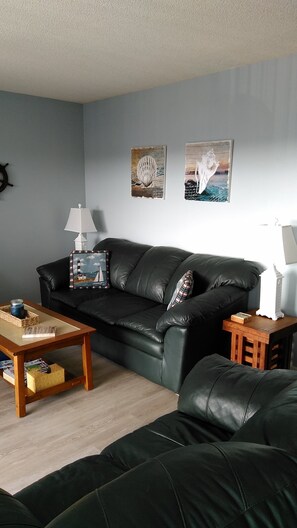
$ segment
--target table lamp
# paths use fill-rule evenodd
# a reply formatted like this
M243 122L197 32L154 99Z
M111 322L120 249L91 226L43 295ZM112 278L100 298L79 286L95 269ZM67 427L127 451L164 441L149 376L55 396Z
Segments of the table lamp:
M82 208L80 203L77 208L71 208L68 219L64 230L75 232L79 233L75 241L75 250L87 250L87 240L83 233L96 232L97 230L95 226L89 208Z
M267 317L274 320L284 317L281 307L281 302L282 284L283 276L277 268L280 266L297 262L297 246L291 225L282 226L278 224L272 226L265 226L265 238L264 243L267 247L267 251L271 259L268 268L261 274L260 299L260 306L256 313L258 315Z

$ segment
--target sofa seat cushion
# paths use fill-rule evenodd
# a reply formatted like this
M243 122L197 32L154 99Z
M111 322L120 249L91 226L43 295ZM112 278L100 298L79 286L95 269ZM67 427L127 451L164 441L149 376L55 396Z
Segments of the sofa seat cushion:
M249 527L266 528L292 528L296 526L296 481L297 461L282 451L271 447L227 442L184 447L165 453L146 462L89 494L64 512L51 523L47 528L82 528L82 526L90 528L166 528L170 527L179 528L245 528Z
M73 308L77 308L80 304L88 300L92 300L109 293L105 290L98 289L94 290L90 289L75 289L75 290L68 288L64 288L66 289L61 289L57 291L53 291L51 295L52 300L61 302L68 306Z
M210 424L197 420L177 411L174 411L135 431L114 442L102 451L103 454L110 458L120 467L126 471L142 463L151 458L171 450L176 449L182 446L194 445L198 443L225 441L230 440L231 434Z
M158 343L163 343L164 339L164 335L156 330L156 324L160 317L166 310L166 306L162 304L153 307L137 313L132 314L122 318L117 321L117 325L137 332L150 338Z
M112 325L108 325L100 322L99 329L102 329L102 334L117 342L119 347L119 352L121 359L120 364L121 364L133 370L138 362L143 365L143 359L142 352L146 356L148 355L159 360L164 358L164 343L153 339L142 334L116 324ZM130 358L128 363L126 363L127 355L127 350L132 348L136 350L138 354L133 354L135 359ZM96 320L90 320L91 326L96 325ZM106 356L112 359L112 356L108 355ZM103 330L102 325L104 325L104 335ZM93 337L91 336L91 342Z
M151 308L157 304L150 300L115 289L106 290L107 295L100 295L96 298L82 302L78 307L79 311L86 314L94 319L99 319L106 323L113 325L123 318Z
M296 372L278 369L264 371L236 363L216 354L204 358L198 362L186 378L181 389L178 407L180 411L234 433L246 422L263 406L270 402L276 392L280 391L296 380Z

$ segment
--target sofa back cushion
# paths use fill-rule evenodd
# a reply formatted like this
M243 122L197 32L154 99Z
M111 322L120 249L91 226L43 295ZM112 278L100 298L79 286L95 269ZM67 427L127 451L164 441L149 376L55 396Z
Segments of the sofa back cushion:
M297 381L296 381L276 395L270 402L255 413L252 418L245 423L232 437L232 441L241 442L249 442L268 445L280 448L297 457Z
M255 263L236 258L204 254L190 254L181 264L172 277L166 290L165 297L165 303L168 304L172 296L178 280L187 270L192 270L194 278L194 283L193 296L203 293L208 290L222 286L235 286L244 290L248 291L254 288L257 284L259 280L259 270Z
M235 432L261 408L272 400L276 394L293 382L297 380L297 372L288 370L275 370L263 371L247 366L236 363L216 354L201 359L187 376L181 388L178 406L178 410L222 428L230 432Z
M94 246L93 250L108 250L110 257L110 282L113 287L147 298L156 302L169 303L179 279L190 269L193 273L194 281L193 296L223 285L231 285L248 291L254 288L259 280L259 270L255 263L236 258L202 254L195 254L175 247L159 246L153 246L128 241L124 239L106 238Z
M131 273L126 283L125 290L130 293L152 300L163 304L165 291L172 276L176 269L190 253L180 249L163 246L159 247L151 247L142 257L135 268Z
M110 261L110 282L112 286L120 290L124 290L128 279L130 275L143 255L152 247L145 244L141 244L122 239L112 238L107 238L95 245L94 251L103 250L109 251Z

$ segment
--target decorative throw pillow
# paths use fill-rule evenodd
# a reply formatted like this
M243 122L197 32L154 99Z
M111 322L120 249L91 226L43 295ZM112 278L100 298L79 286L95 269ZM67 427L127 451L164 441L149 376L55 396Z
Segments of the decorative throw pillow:
M99 251L73 251L70 256L70 283L69 287L73 289L83 289L108 288L110 287L109 276L109 252L105 250Z
M181 278L178 282L176 286L175 290L169 303L167 309L168 310L177 304L181 303L191 296L193 289L194 280L193 279L193 274L191 270L188 270Z

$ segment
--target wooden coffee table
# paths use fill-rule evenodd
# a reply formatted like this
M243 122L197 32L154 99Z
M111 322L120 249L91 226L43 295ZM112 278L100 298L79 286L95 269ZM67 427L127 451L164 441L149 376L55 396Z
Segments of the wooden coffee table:
M40 306L29 301L24 301L25 308L39 315L39 324L56 327L56 337L47 338L22 339L23 328L18 327L10 322L0 318L0 349L9 359L13 360L15 377L15 395L16 415L23 418L26 414L26 405L37 400L68 390L79 385L84 385L85 390L91 390L93 386L92 368L90 342L90 334L96 331L95 329ZM31 391L26 387L24 379L24 362L36 359L51 351L75 345L81 345L82 367L83 374L77 377L73 377L67 372L65 376L65 382L59 384L35 393ZM9 304L0 304L0 308Z

